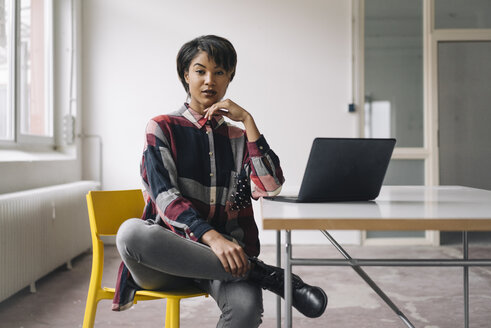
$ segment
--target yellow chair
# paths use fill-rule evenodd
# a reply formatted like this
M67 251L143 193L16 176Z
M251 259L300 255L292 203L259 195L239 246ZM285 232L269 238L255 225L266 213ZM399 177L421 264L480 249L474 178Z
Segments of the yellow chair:
M91 191L86 195L88 208L93 248L93 257L91 277L88 294L83 325L83 328L93 328L98 302L102 299L113 299L115 290L113 288L101 287L101 282L103 273L104 259L104 245L100 238L103 235L115 235L120 225L126 220L130 218L140 218L143 212L144 203L142 191L138 189L136 190L106 191ZM195 288L190 288L189 290L176 292L172 292L145 290L137 291L134 302L167 298L165 328L178 328L180 324L180 300L184 298L189 298L209 295Z

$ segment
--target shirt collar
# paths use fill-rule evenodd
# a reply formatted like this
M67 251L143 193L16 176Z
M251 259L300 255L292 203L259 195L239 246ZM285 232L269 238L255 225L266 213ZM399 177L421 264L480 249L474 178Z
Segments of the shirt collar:
M196 127L200 129L205 125L207 124L207 119L202 115L191 108L188 103L185 103L185 109L183 113L183 116L196 126ZM223 117L214 116L211 121L210 124L212 125L213 129L215 129L222 125L225 121Z

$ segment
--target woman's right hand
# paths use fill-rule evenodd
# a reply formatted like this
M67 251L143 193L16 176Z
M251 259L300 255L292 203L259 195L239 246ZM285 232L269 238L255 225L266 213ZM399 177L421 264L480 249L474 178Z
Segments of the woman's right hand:
M201 241L205 244L208 245L217 256L221 262L226 272L230 273L236 277L242 277L250 270L250 264L246 254L241 246L225 238L215 230L209 230L201 237Z

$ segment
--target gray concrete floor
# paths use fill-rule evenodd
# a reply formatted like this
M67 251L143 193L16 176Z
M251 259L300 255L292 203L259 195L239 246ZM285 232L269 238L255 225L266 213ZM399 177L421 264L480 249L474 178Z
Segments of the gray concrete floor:
M464 326L462 283L462 268L415 268L369 267L365 270L406 314L416 327L433 328L459 328ZM61 267L37 282L37 293L31 294L27 288L0 303L0 327L9 328L82 327L86 296L90 277L91 253L87 252L74 259L72 270ZM324 288L329 297L329 305L323 316L317 319L304 318L294 310L294 327L337 327L388 328L405 326L350 267L295 267L294 271L306 281ZM95 327L134 327L147 328L164 326L164 300L139 303L126 312L111 312L110 301L101 301L98 308ZM366 258L460 258L460 247L409 247L351 246L346 248L353 257ZM491 327L491 268L471 268L470 273L470 327ZM181 327L215 327L220 312L212 299L199 298L181 301ZM113 286L120 259L115 248L109 245L106 249L105 273L102 284ZM327 246L298 246L293 249L294 256L340 258L339 254L331 247ZM276 327L275 310L275 295L264 291L264 314L262 327L269 328ZM491 246L481 245L471 245L470 258L491 258ZM274 246L264 246L261 258L269 263L274 263Z

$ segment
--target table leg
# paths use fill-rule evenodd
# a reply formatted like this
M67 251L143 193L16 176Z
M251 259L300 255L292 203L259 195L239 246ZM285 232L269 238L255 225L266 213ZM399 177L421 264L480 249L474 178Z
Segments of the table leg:
M469 268L468 266L464 266L463 270L464 270L463 274L464 294L464 314L465 328L469 328ZM463 256L464 260L468 260L468 233L467 231L463 231L462 237L463 247Z
M291 278L292 272L292 266L291 261L292 257L291 240L291 231L287 230L285 232L285 263L284 286L285 313L285 326L288 328L292 328L292 276Z
M279 230L277 231L276 232L276 265L277 267L281 267L281 231ZM277 295L276 300L276 312L277 324L277 328L281 328L281 297Z
M404 314L391 300L366 273L357 263L355 259L354 261L351 257L333 237L325 230L320 230L324 235L339 252L350 262L351 266L358 274L384 301L400 318L409 328L414 328L414 326Z

